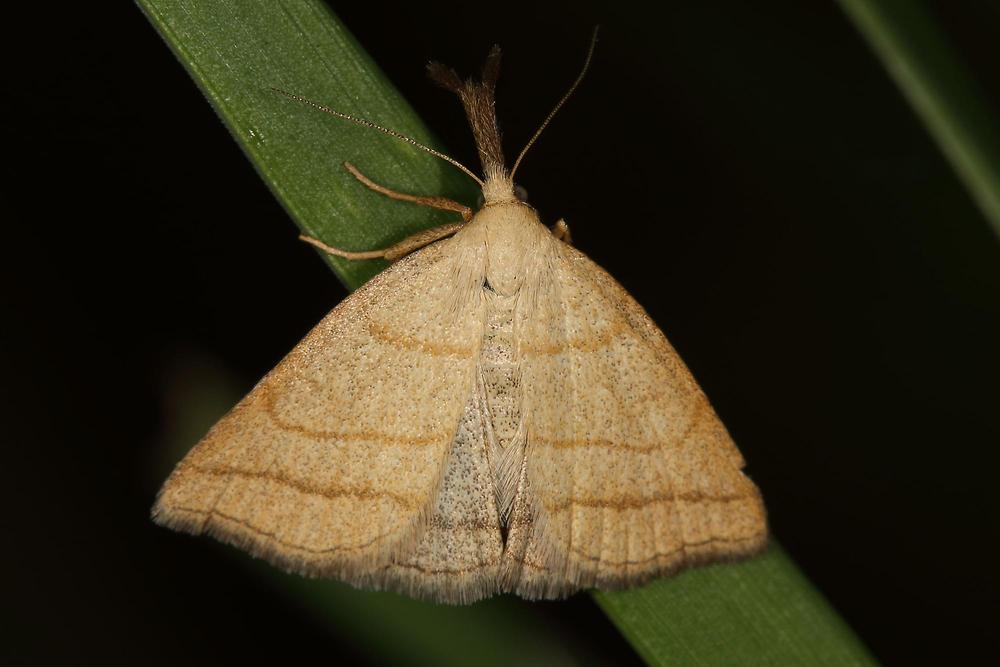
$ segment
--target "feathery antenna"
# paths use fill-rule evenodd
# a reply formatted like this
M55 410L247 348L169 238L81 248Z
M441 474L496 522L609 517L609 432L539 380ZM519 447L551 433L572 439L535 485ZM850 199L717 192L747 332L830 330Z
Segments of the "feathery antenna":
M408 143L457 167L478 183L481 187L485 184L476 174L456 160L411 138L396 131L386 128L366 119L360 118L352 115L337 111L303 97L277 88L272 87L271 90L293 100L312 107L318 110L341 119L349 121L362 126L377 130L383 133Z
M511 174L510 178L512 179L525 155L536 141L552 119L574 92L582 81L589 68L595 48L598 34L598 27L595 26L590 43L586 58L582 69L576 79L568 90L548 115L520 153L511 170Z

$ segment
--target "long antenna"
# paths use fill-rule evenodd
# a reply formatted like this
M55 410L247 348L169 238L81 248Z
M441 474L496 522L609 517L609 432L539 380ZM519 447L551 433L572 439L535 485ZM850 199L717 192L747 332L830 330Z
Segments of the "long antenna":
M525 155L541 134L552 119L574 92L581 82L589 68L595 48L596 44L599 26L595 26L590 43L588 52L582 69L576 79L568 90L549 114L528 142L517 158L512 168L510 178L512 179Z
M276 88L272 87L271 90L295 101L305 104L325 113L350 122L379 131L408 143L457 167L478 183L481 187L485 184L476 174L456 160L411 138L396 131L386 128L366 119L360 118L352 115L337 111L298 95Z

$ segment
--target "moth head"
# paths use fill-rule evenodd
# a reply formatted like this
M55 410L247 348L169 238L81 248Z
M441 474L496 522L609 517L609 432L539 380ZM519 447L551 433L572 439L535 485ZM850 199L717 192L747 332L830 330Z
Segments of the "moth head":
M506 173L491 175L488 172L482 186L481 207L488 205L507 202L516 202L521 201L517 194L517 189L512 180Z
M513 185L513 200L530 207L528 200L528 192L522 185L515 183ZM476 209L482 209L486 204L486 196L481 192L476 203ZM491 203L495 203L499 201L511 202L510 198L501 198L491 200Z

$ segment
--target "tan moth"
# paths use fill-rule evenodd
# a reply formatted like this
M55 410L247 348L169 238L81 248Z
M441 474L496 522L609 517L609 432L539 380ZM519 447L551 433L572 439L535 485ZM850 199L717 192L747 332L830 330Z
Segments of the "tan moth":
M462 81L454 71L432 62L428 72L437 83L458 94L468 114L485 174L482 179L450 158L386 129L285 93L329 113L402 138L458 166L480 183L484 202L477 212L449 199L402 194L373 183L352 165L345 165L365 185L388 196L461 213L463 221L422 232L386 250L352 253L306 239L325 251L353 259L384 257L395 263L339 304L180 462L161 490L152 513L157 523L195 534L207 533L291 571L448 603L467 603L502 592L533 599L562 597L584 588L617 588L635 585L691 565L746 556L761 550L768 537L760 492L743 473L743 459L700 388L659 329L622 286L570 244L566 223L544 226L533 208L516 197L513 176L525 153L580 82L587 66L507 171L493 106L500 54L494 46L480 81Z

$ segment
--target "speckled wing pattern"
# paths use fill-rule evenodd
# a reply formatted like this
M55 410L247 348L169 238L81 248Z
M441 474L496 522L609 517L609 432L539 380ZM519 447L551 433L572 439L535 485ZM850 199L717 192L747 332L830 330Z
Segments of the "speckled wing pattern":
M743 460L697 384L658 328L623 288L585 256L536 226L513 259L525 276L516 292L501 295L488 284L486 226L469 225L450 239L434 243L391 266L340 304L193 449L165 483L153 511L157 522L192 533L209 533L289 570L449 603L467 603L504 591L530 598L562 597L582 588L630 586L691 564L747 555L763 547L767 529L758 489L742 474Z
M483 469L479 414L473 397L483 318L474 271L467 268L483 264L477 247L454 248L451 240L433 244L394 264L341 303L181 461L159 494L152 516L159 523L194 534L208 533L294 572L337 578L359 585L422 591L440 584L441 555L461 541L448 568L472 570L482 560L499 561L500 531L491 495L477 505L476 494L490 488L474 476ZM471 522L480 527L468 540L465 529ZM459 588L481 586L473 575Z
M503 576L507 588L529 598L557 597L585 587L615 588L633 585L691 564L749 555L763 547L767 534L763 504L756 486L742 473L744 461L698 385L662 333L630 295L601 268L572 247L553 241L538 267L537 293L526 302L519 343L527 432L527 451L505 556Z

